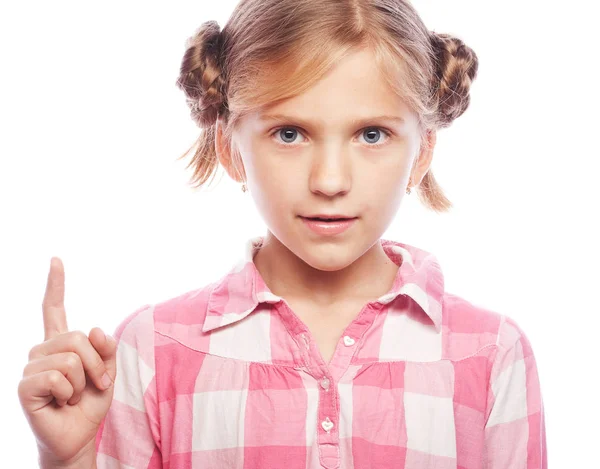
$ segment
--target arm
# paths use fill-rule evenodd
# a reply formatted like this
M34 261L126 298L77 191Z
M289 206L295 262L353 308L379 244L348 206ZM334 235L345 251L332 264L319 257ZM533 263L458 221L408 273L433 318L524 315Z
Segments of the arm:
M154 353L154 306L146 305L130 315L117 327L114 336L117 341L117 369L114 396L110 409L101 424L95 441L97 469L111 469L124 466L134 469L162 469L160 430L158 410Z
M503 315L497 339L497 348L490 374L487 402L483 468L488 469L547 469L547 458L544 411L537 366L531 345L527 337L514 320Z

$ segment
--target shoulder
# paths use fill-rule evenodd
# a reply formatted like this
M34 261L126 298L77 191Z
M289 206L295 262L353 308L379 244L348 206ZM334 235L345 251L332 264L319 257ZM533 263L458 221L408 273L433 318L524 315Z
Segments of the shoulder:
M507 349L513 347L517 341L526 337L522 329L510 314L497 311L479 304L474 303L456 294L445 292L443 298L443 322L448 354L455 358L468 355L475 354L481 349L488 348L495 354L498 349Z
M498 332L502 319L503 314L496 311L474 303L456 294L445 292L443 298L443 308L444 324L449 332L489 334L495 337Z
M162 301L154 305L154 318L157 329L169 324L177 324L193 326L198 325L202 326L205 317L210 296L216 286L217 282L212 282L201 287Z
M159 302L146 304L129 313L118 325L113 335L119 342L126 343L138 349L145 348L160 344L164 337L170 337L177 340L190 334L196 332L200 335L206 314L209 297L216 285L216 281Z

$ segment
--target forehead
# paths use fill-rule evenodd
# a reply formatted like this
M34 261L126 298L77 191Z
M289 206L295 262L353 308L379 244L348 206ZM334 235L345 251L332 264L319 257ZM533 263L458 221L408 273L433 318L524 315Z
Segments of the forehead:
M349 120L380 116L386 116L397 121L406 120L409 110L406 102L392 88L376 62L373 53L367 50L361 50L349 54L341 60L320 79L307 89L291 97L261 107L257 112L257 118L263 121L285 120L286 116L319 116L323 120L346 116Z

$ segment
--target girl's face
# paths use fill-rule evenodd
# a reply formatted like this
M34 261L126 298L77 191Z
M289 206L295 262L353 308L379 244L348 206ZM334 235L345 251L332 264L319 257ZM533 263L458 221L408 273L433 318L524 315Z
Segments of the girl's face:
M320 270L338 270L350 264L375 244L390 224L404 196L409 179L412 187L418 184L429 167L432 152L424 149L411 175L411 168L420 150L417 117L389 87L377 68L371 52L359 51L347 57L311 89L300 95L244 117L233 134L233 142L242 157L243 169L231 167L230 153L225 154L220 142L220 122L217 131L217 145L219 158L230 175L238 181L240 172L246 175L248 189L271 233L285 246L308 264ZM349 229L337 235L320 235L309 229L301 217L317 214L338 214L357 218Z

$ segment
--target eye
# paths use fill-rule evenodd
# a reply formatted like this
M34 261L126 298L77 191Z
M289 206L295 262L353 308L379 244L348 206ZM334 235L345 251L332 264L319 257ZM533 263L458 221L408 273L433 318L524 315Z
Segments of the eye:
M387 138L391 137L391 132L379 127L370 127L362 130L360 134L366 136L365 141L369 144L366 146L377 147L387 143ZM302 135L296 127L281 127L272 131L271 136L278 135L277 143L284 146L293 146L296 142L296 138L298 135ZM383 142L380 142L382 132L386 138Z
M391 133L388 131L378 127L371 127L364 129L360 134L366 136L366 141L371 144L367 146L376 147L383 145L387 142L387 138L391 137ZM381 138L381 132L385 135L386 139L382 142L380 142Z
M282 127L277 129L271 134L272 136L277 135L281 136L281 140L277 142L285 146L290 146L294 143L295 137L301 133L294 127Z

